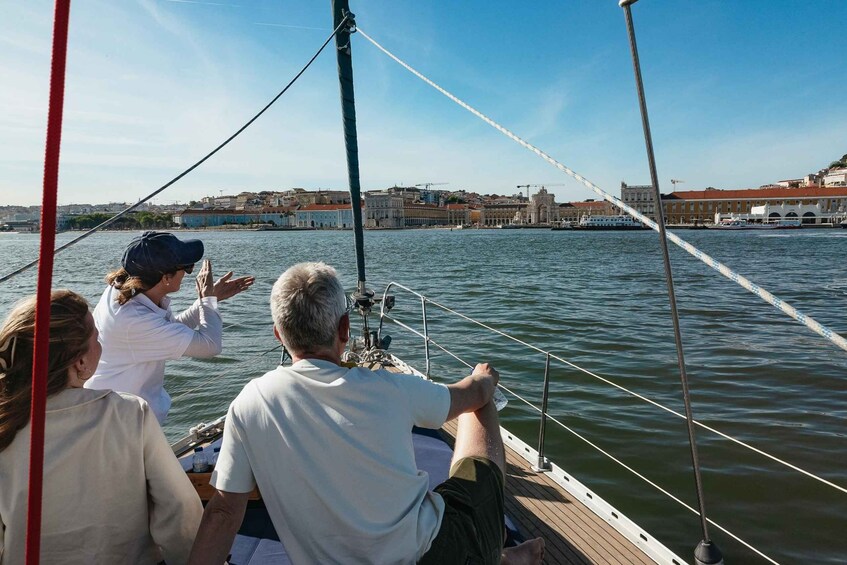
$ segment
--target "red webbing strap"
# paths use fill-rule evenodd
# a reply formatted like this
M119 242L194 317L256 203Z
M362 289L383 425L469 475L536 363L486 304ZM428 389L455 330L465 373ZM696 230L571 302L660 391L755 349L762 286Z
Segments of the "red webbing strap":
M56 0L54 19L52 58L43 191L40 228L40 242L35 333L35 345L33 355L30 458L26 548L25 561L27 565L38 565L40 556L43 478L44 443L50 314L50 304L56 224L56 214L60 149L70 0Z

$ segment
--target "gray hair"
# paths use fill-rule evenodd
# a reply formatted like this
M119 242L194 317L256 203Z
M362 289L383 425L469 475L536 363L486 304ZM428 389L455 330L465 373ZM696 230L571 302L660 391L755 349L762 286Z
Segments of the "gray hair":
M339 322L347 310L346 295L334 268L321 262L296 264L285 271L274 284L270 300L271 312L275 327L279 332L286 347L293 353L311 352L320 349L330 347L334 344Z

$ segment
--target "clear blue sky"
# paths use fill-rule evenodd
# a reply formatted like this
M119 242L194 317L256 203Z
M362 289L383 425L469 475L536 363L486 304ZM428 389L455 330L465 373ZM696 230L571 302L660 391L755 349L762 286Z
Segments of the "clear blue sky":
M59 203L133 201L154 190L227 136L270 99L314 52L331 30L330 0L196 0L73 0ZM663 192L670 192L670 177L687 181L680 189L752 187L818 170L847 152L847 102L845 78L847 2L842 0L642 1L633 7ZM391 0L364 0L350 3L361 28L432 79L615 195L621 180L635 185L649 180L623 15L615 0L450 2ZM512 194L519 183L565 183L553 189L559 201L588 199L594 195L437 93L357 36L353 41L362 185L367 190L399 183L449 182L444 188ZM329 49L270 112L210 162L157 198L157 202L186 201L211 194L290 188L347 188L334 53ZM52 3L0 1L0 204L36 204L40 199L49 72Z

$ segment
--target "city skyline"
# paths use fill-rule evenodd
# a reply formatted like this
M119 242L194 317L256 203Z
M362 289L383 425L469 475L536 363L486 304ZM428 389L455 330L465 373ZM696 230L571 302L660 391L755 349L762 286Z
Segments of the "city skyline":
M83 2L73 4L59 200L63 203L136 201L170 179L235 130L286 83L330 32L329 3L265 2L147 0L135 3ZM834 96L828 72L842 64L847 38L828 31L825 22L844 19L847 5L837 1L720 3L707 1L682 7L640 1L634 7L662 192L671 192L670 178L685 180L677 189L747 188L815 172L843 154L847 115L843 97ZM544 3L516 12L508 2L491 2L483 12L467 5L445 6L373 1L351 4L361 28L435 81L615 195L621 180L634 185L649 181L623 18L616 3ZM375 50L364 38L353 36L362 189L447 181L446 189L512 195L519 184L566 184L550 189L559 201L580 201L596 196L454 105ZM334 55L329 48L272 110L221 153L156 199L160 202L197 200L208 193L275 190L291 187L346 189L346 177ZM32 205L40 200L52 9L46 1L0 7L0 66L7 78L0 86L0 101L7 110L0 120L0 203Z

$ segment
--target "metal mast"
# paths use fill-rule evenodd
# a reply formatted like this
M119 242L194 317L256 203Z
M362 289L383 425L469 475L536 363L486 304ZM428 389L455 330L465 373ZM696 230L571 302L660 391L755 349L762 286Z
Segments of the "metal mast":
M363 238L363 222L361 208L361 196L353 78L351 48L351 34L356 32L355 15L350 12L348 0L332 0L333 26L337 29L346 19L346 22L336 34L337 62L339 81L349 186L353 219L358 282L356 290L352 297L357 310L363 318L363 337L365 349L370 348L376 336L372 336L368 326L368 317L374 304L374 293L366 288L365 264Z
M632 55L635 76L652 184L654 190L656 203L656 216L662 251L679 366L689 441L703 538L695 549L695 562L699 565L715 565L723 563L722 553L709 538L698 452L693 422L693 417L680 328L666 234L665 224L648 115L634 28L630 6L638 0L619 0L619 5L623 8L626 22Z

